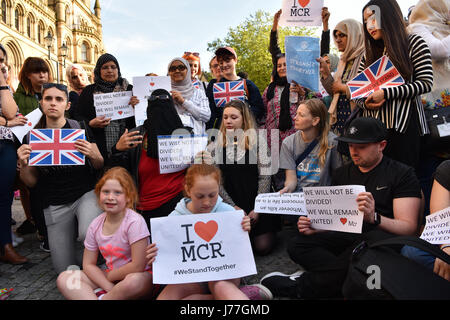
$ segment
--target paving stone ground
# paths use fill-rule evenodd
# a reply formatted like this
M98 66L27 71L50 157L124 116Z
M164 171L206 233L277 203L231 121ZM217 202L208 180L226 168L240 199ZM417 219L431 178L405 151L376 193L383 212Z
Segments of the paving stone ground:
M14 266L0 262L0 288L13 288L14 290L7 300L64 300L64 298L59 292L56 286L56 281L57 275L53 269L50 254L43 251L39 248L40 244L35 234L23 235L25 241L16 248L19 253L29 259L29 262L23 265ZM242 283L247 284L258 283L261 277L270 272L277 271L283 272L289 274L294 272L300 268L293 262L289 258L286 252L286 241L297 232L293 227L285 227L278 235L278 240L277 245L273 252L266 256L255 256L255 258L258 274L244 278ZM13 208L13 219L18 223L13 227L13 231L25 220L25 216L20 201L14 199ZM78 246L80 258L81 258L83 248L80 242Z

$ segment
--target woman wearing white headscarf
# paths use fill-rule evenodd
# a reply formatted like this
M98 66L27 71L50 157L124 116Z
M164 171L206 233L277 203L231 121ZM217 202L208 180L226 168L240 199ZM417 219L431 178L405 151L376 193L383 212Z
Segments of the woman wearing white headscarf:
M172 90L171 92L177 112L181 119L184 126L192 128L194 134L205 134L205 124L210 118L211 113L208 100L203 90L195 88L192 84L190 66L186 60L182 58L175 58L168 64L168 74L171 79Z
M450 80L449 76L450 70L450 4L449 0L420 0L412 11L409 20L408 32L420 35L425 41L429 47L431 53L433 68L433 73L434 79L432 92L427 95L427 98L434 101L445 98L440 95L442 91L450 88ZM450 95L447 98L447 103L443 105L449 105Z
M355 105L350 99L350 91L345 83L355 77L358 73L358 69L361 60L364 54L364 44L363 25L359 22L353 19L345 19L337 24L333 32L333 38L336 46L341 53L336 73L332 77L328 65L321 60L321 71L322 75L321 82L328 93L334 97L330 105L329 111L330 117L330 123L334 132L340 136L343 131L345 123L348 117L354 109Z

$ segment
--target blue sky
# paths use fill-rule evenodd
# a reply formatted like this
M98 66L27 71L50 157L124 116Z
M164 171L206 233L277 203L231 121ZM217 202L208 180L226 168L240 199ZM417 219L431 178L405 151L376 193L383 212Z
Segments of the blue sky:
M103 33L103 38L106 51L114 55L118 59L123 76L131 82L133 76L142 76L150 72L165 76L167 69L167 65L173 57L181 56L185 51L200 52L202 69L209 71L207 66L213 53L207 52L207 43L226 36L230 27L235 27L259 9L273 14L281 8L282 0L231 0L225 1L203 0L171 0L167 1L157 0L101 0ZM368 0L325 0L325 4L331 13L329 25L331 29L340 21L347 18L361 19L361 12L362 8ZM404 14L410 6L416 4L418 0L397 0Z

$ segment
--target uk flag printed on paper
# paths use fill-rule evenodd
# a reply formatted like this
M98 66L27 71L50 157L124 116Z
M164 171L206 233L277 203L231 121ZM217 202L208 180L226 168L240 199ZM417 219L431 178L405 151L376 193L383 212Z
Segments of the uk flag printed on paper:
M29 143L32 149L30 156L29 163L30 166L47 166L70 165L85 165L85 156L75 148L74 143L78 139L86 140L85 135L85 131L81 129L36 129L30 131L30 138Z
M245 88L244 83L245 79L240 81L220 82L214 84L213 89L213 94L215 102L217 107L223 107L227 103L233 100L239 99L237 100L245 101Z
M200 84L198 80L196 79L192 81L192 83L194 87L194 88L199 89L200 89Z
M370 66L350 81L346 83L351 93L351 99L361 98L365 98L375 91L384 88L398 86L404 84L405 82L401 75L387 56L383 56Z

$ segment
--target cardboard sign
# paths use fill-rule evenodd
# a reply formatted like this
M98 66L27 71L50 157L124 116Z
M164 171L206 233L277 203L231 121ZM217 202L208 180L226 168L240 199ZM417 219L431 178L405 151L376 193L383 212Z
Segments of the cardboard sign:
M307 215L305 204L304 193L285 193L281 195L280 193L266 193L264 194L260 194L256 197L255 202L254 211L260 213L276 214L291 215Z
M21 143L26 134L35 127L41 118L43 114L39 108L37 108L25 116L26 117L28 121L25 125L21 126L15 126L10 128L13 133Z
M194 163L195 155L200 152L205 150L208 142L208 135L182 135L180 136L158 136L158 149L159 157L160 173L164 174L176 172L186 169L190 164Z
M426 224L420 238L432 244L446 244L450 243L450 207L442 210L435 213L431 214L426 217Z
M279 22L280 26L296 27L313 26L321 26L322 24L321 12L324 5L324 0L283 0L282 5L282 12Z
M349 186L323 187L304 187L303 189L308 216L311 220L311 224L312 228L320 230L328 230L355 233L362 233L362 227L364 214L358 210L356 199L359 193L365 192L365 186L351 185Z
M153 282L159 284L173 284L223 280L243 277L257 273L256 267L248 233L243 230L241 224L244 215L243 211L234 211L209 214L195 214L183 216L174 216L150 219L152 242L157 244L158 252L153 267Z
M319 63L315 60L320 57L320 49L319 38L292 36L285 36L286 57L287 77L288 83L294 81L298 84L311 90L317 92L319 89Z
M147 118L146 112L148 104L148 99L153 91L157 89L164 89L170 92L171 90L171 82L170 77L166 76L147 76L145 77L133 77L133 95L137 97L140 102L135 107L135 117L137 126L142 125Z
M85 135L85 130L79 129L33 129L30 133L30 139L29 144L32 150L29 160L29 166L51 166L74 165L85 165L85 155L78 151L75 147L75 141L82 139L82 140L86 140Z
M124 91L120 92L116 92L101 94L93 94L94 101L94 105L96 109L96 116L98 117L103 115L107 118L111 118L111 120L115 120L122 119L134 116L134 109L129 103L132 96L132 91Z

